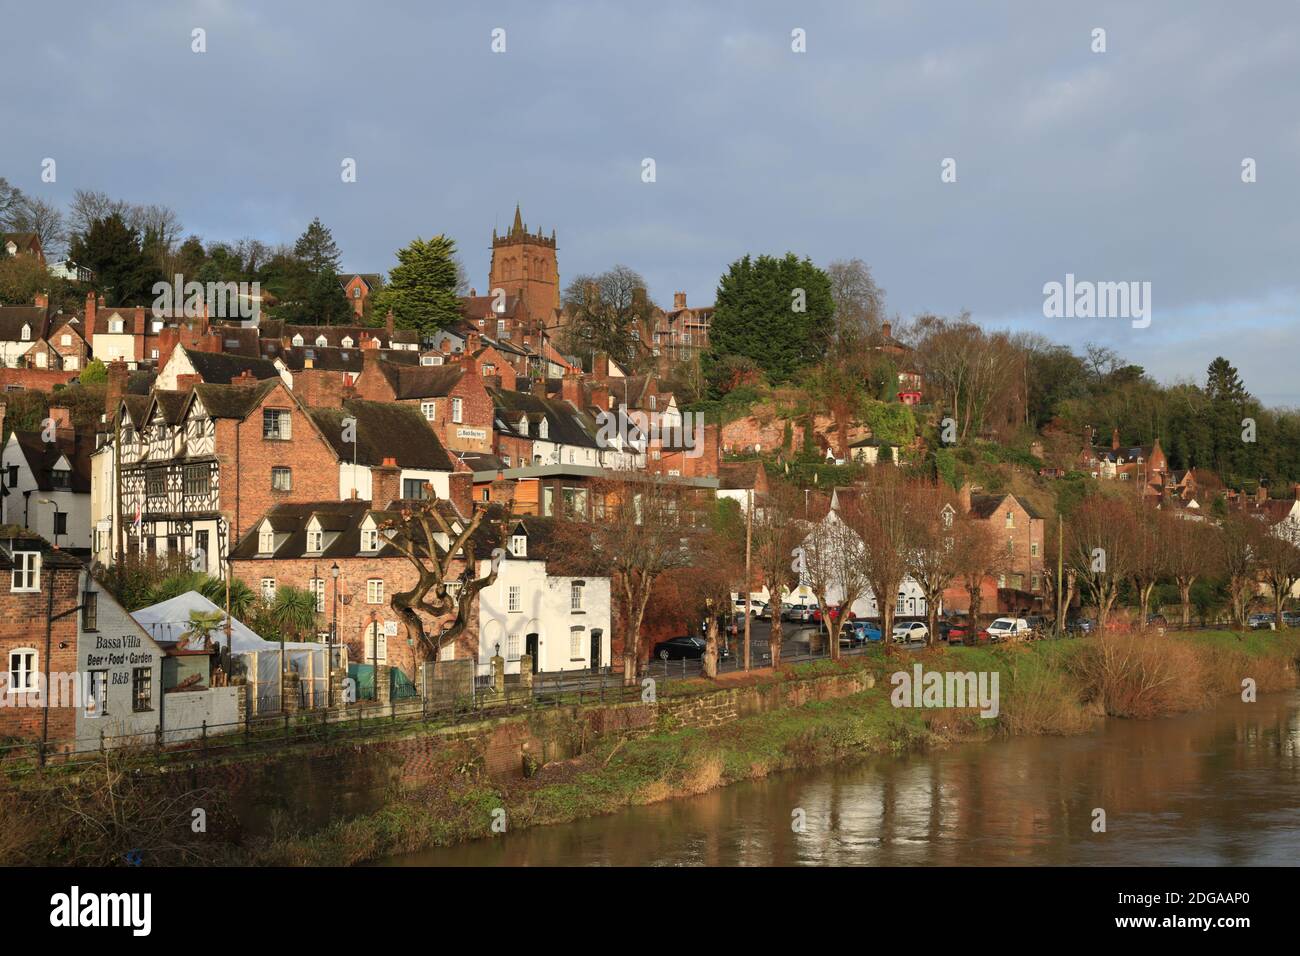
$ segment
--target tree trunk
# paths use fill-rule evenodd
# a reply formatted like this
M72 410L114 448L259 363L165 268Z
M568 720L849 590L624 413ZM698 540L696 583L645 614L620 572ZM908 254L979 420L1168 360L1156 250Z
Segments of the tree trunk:
M933 646L937 622L938 611L937 610L937 602L927 596L927 607L928 629L926 642L928 646Z
M1186 628L1190 625L1191 613L1190 588L1193 582L1190 580L1179 580L1178 585L1180 597L1181 609L1181 619L1182 627Z
M711 679L716 678L718 661L718 626L716 614L710 613L706 631L706 645L703 663L704 676Z
M829 650L831 660L840 660L840 652L839 635L843 625L843 613L841 605L841 611L832 620L832 615L827 611L822 611L822 622L828 632Z
M781 653L783 632L779 603L778 606L773 610L769 646L772 668L779 669L781 665Z

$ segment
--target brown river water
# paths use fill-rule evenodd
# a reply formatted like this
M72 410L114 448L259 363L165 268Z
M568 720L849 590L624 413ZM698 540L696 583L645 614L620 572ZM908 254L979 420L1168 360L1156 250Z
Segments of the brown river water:
M740 784L692 798L633 808L612 815L517 832L386 860L384 864L424 866L631 865L1194 865L1294 865L1300 861L1300 692L1265 696L1253 705L1232 700L1195 714L1150 721L1108 720L1091 734L1069 737L1031 737L955 746L947 750L857 761ZM1106 833L1092 832L1095 808L1105 810ZM796 812L802 810L803 832L795 832Z

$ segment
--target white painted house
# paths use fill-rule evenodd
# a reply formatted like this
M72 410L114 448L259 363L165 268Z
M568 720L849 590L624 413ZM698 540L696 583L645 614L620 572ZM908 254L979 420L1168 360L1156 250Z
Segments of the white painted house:
M0 455L0 482L4 485L0 499L0 523L18 525L37 533L62 549L91 549L91 478L90 449L82 444L94 441L89 433L79 435L72 429L69 409L51 406L47 430L42 432L12 432Z
M497 580L479 593L479 675L491 674L490 660L498 652L505 660L506 673L518 673L522 654L533 656L535 672L590 671L610 666L612 617L610 579L603 576L569 576L552 574L548 566L555 520L528 516L514 521L498 570ZM488 573L491 561L480 561L480 574Z

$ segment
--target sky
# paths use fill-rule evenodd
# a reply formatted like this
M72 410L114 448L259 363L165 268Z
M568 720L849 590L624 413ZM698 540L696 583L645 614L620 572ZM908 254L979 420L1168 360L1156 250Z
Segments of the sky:
M1255 394L1270 405L1300 406L1300 280L1300 4L1288 2L843 2L472 3L200 2L61 5L0 1L5 88L0 97L0 175L25 191L64 203L78 187L175 209L189 234L291 243L317 215L334 233L348 271L387 271L410 239L445 232L457 241L472 286L486 290L492 228L507 229L519 202L528 226L557 231L561 281L624 264L640 272L660 305L684 290L691 305L712 303L720 274L740 255L793 251L820 264L855 257L868 262L896 315L969 313L985 327L1033 331L1077 348L1090 341L1110 346L1161 381L1200 380L1214 356L1228 356ZM1044 285L1070 275L1091 282L1150 282L1151 323L1140 329L1127 318L1044 317ZM55 159L56 181L41 182L41 162ZM342 182L343 160L356 160L356 182ZM195 29L204 30L206 52L193 52ZM505 52L493 52L493 31L504 30ZM1244 160L1254 160L1255 182L1243 182ZM643 181L644 159L654 159L654 182ZM950 158L956 181L942 181Z

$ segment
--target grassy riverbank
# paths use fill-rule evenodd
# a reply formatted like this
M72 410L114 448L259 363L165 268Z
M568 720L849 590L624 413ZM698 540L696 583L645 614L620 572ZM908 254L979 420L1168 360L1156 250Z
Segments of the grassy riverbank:
M445 783L397 795L379 812L333 824L314 835L288 835L247 848L246 862L297 865L343 865L492 835L494 818L513 830L614 812L625 807L695 794L780 771L820 766L851 756L905 751L963 739L1024 734L1065 734L1085 732L1105 716L1153 718L1209 706L1215 698L1241 694L1246 679L1261 693L1295 688L1300 634L1202 632L1162 637L1087 639L1001 647L939 648L916 655L874 655L795 668L782 675L759 675L758 681L799 680L857 668L874 670L878 686L858 694L749 716L709 729L665 730L627 741L605 740L577 759L547 765L529 779L502 783L484 778L468 754L449 753ZM926 670L999 672L1000 714L995 720L982 719L972 711L896 708L891 703L889 674L919 661Z

